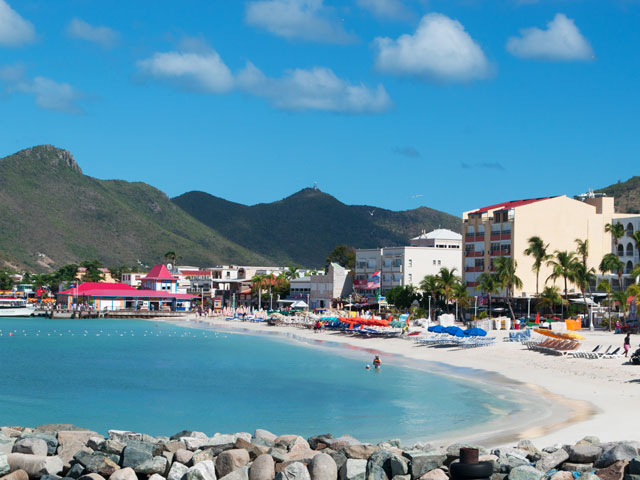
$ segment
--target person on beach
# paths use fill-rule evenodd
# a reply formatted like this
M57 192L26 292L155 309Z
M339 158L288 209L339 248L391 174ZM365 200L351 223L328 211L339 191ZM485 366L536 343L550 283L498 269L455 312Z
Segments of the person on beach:
M630 349L630 333L627 333L626 337L624 339L624 355L626 358Z
M617 320L615 324L615 332L616 334L621 333L621 326L619 320Z
M381 361L378 355L376 355L373 361L373 364L376 369L379 369L381 366Z

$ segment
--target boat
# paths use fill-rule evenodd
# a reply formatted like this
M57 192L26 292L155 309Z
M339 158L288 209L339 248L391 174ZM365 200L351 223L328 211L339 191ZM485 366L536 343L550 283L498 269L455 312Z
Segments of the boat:
M33 316L35 312L35 306L31 305L25 299L11 298L0 298L0 317L26 317Z

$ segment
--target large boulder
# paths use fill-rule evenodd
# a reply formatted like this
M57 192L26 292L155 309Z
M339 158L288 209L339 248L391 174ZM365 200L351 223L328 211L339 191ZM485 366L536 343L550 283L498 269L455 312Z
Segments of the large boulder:
M135 432L119 430L108 430L108 437L111 439L116 440L122 443L126 443L131 440L138 441L143 441L143 434Z
M70 466L72 467L67 471L66 476L73 479L77 479L81 477L85 472L85 469L83 465L79 463L74 463Z
M217 480L215 468L215 464L209 460L200 463L188 469L186 475L185 480Z
M576 472L583 473L588 472L593 470L593 463L580 463L564 462L562 465L562 470L570 472Z
M631 462L624 460L619 460L605 468L596 470L596 474L600 479L605 480L623 480L627 469L627 465ZM632 473L630 467L628 473Z
M137 480L137 476L134 470L130 467L126 467L116 471L110 475L108 480Z
M148 477L148 480L167 480L162 475L158 474L153 474Z
M0 454L5 454L12 453L13 444L15 443L16 439L2 434L0 434Z
M390 480L397 475L405 475L409 473L408 463L406 459L395 453L387 450L381 450L371 455L367 462L367 467L366 480Z
M31 433L23 433L19 438L20 440L28 438L35 438L40 439L45 441L47 445L47 455L55 455L57 450L58 445L58 441L56 436L52 434L37 432L33 432Z
M178 462L174 462L171 467L167 476L167 480L183 480L186 475L189 468L183 464Z
M138 448L132 446L128 446L123 449L122 464L123 467L130 467L135 470L137 466L153 458L152 453L146 450L142 450Z
M512 469L509 474L509 480L541 480L544 474L544 472L539 469L535 468L531 466L519 466Z
M266 454L260 455L254 460L249 469L249 480L273 480L275 476L275 463L273 459L270 455Z
M195 453L189 450L185 449L180 449L175 452L174 457L174 462L178 462L183 464L186 465L191 461Z
M410 472L409 472L414 480L420 477L426 473L442 466L447 458L447 455L437 451L427 452L419 450L410 451L404 452L404 456L409 459L410 463Z
M106 439L105 442L101 446L100 450L104 452L104 453L113 454L120 456L122 455L125 448L127 444L119 441L119 440L110 439Z
M184 449L186 449L186 444L181 440L170 440L169 442L165 442L163 445L164 450L167 451L175 453L179 450Z
M256 429L253 435L254 440L255 439L259 439L272 444L275 443L277 436L271 432L267 430L261 429Z
M640 456L637 456L632 459L629 463L628 469L628 473L634 475L640 475Z
M620 460L624 460L631 461L634 457L638 456L638 451L636 447L629 443L619 443L607 449L603 453L593 465L597 468L605 468Z
M15 442L13 446L12 453L21 453L33 455L46 456L48 452L48 448L47 444L43 439L30 437L28 438L21 438Z
M247 450L249 454L251 459L254 460L258 456L264 453L268 453L269 447L252 443L243 438L238 438L235 443L234 446L235 449L243 449Z
M362 443L355 438L349 435L342 435L342 436L335 438L326 439L326 444L334 450L339 450L347 446L352 445L358 445Z
M305 465L299 462L293 462L285 467L284 470L276 475L275 480L311 480L309 473Z
M27 473L23 470L17 470L15 471L10 473L2 477L2 480L29 480L29 477Z
M223 477L237 469L243 467L249 463L250 459L248 452L242 449L232 449L220 453L216 459L215 463L216 473L219 477Z
M535 468L543 472L546 472L550 470L555 468L569 458L569 454L563 449L559 449L552 453L545 454L535 463Z
M447 474L442 470L442 469L438 468L425 473L422 477L421 475L420 480L448 480L449 478Z
M556 471L550 478L550 480L574 480L573 474L571 472L567 471Z
M361 459L347 459L343 466L339 469L339 480L365 480L366 476L367 464L367 460Z
M156 474L163 475L165 474L168 468L168 462L166 458L162 456L155 456L145 461L133 468L135 472L139 474L150 475Z
M68 443L78 443L83 445L87 445L89 440L93 438L97 439L104 440L102 436L101 436L96 432L88 430L64 430L62 431L58 431L57 436L58 443L62 446Z
M87 474L82 476L77 480L105 480L105 478L99 474L95 473L89 473Z
M331 456L325 453L319 453L313 457L308 466L308 470L311 478L311 480L336 480L338 471L336 463Z
M361 444L357 445L348 445L341 449L341 450L347 458L356 459L369 459L373 454L379 450L379 447L374 445L368 444Z
M602 448L592 444L587 443L583 444L577 444L573 446L567 448L569 456L569 461L575 463L593 463L600 457L603 452Z
M219 480L248 480L248 473L249 467L245 466L238 469L237 469L223 477Z
M194 465L203 461L210 460L215 462L215 458L216 458L214 450L211 448L204 450L198 450L194 452L191 457L191 461L192 465ZM186 462L181 462L184 463Z
M63 464L59 457L55 456L41 456L18 453L12 453L6 456L12 471L21 469L27 472L30 478L38 478L45 474L50 475L56 475L63 470Z
M7 456L6 454L0 453L0 476L2 476L9 473L11 469L11 468L8 462Z
M333 439L333 435L329 433L323 434L313 436L307 439L307 441L312 449L316 450L317 449L321 449L328 446L329 444L327 440Z
M179 440L185 445L188 450L193 451L197 450L207 443L207 439L205 439L194 437L183 437Z

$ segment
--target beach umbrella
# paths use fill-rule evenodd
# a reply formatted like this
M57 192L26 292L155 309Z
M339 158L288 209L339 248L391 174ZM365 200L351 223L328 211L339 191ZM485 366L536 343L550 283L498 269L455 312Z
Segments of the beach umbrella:
M487 332L483 329L479 328L472 328L465 330L465 333L470 336L486 336Z
M540 324L540 316L539 312L537 312L536 317L535 323L538 324Z
M427 329L429 332L438 333L443 333L445 330L445 328L440 325L435 325L427 328Z

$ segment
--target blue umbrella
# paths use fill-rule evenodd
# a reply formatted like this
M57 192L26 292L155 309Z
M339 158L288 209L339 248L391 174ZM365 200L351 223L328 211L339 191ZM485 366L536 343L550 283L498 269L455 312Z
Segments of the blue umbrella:
M442 333L446 330L440 325L433 325L435 326L431 326L426 329L430 332L438 333Z
M470 336L486 336L487 332L483 329L479 328L470 328L465 331L466 334Z
M457 333L460 332L464 335L464 332L459 327L455 326L449 326L444 329L445 332L451 335L457 336Z

